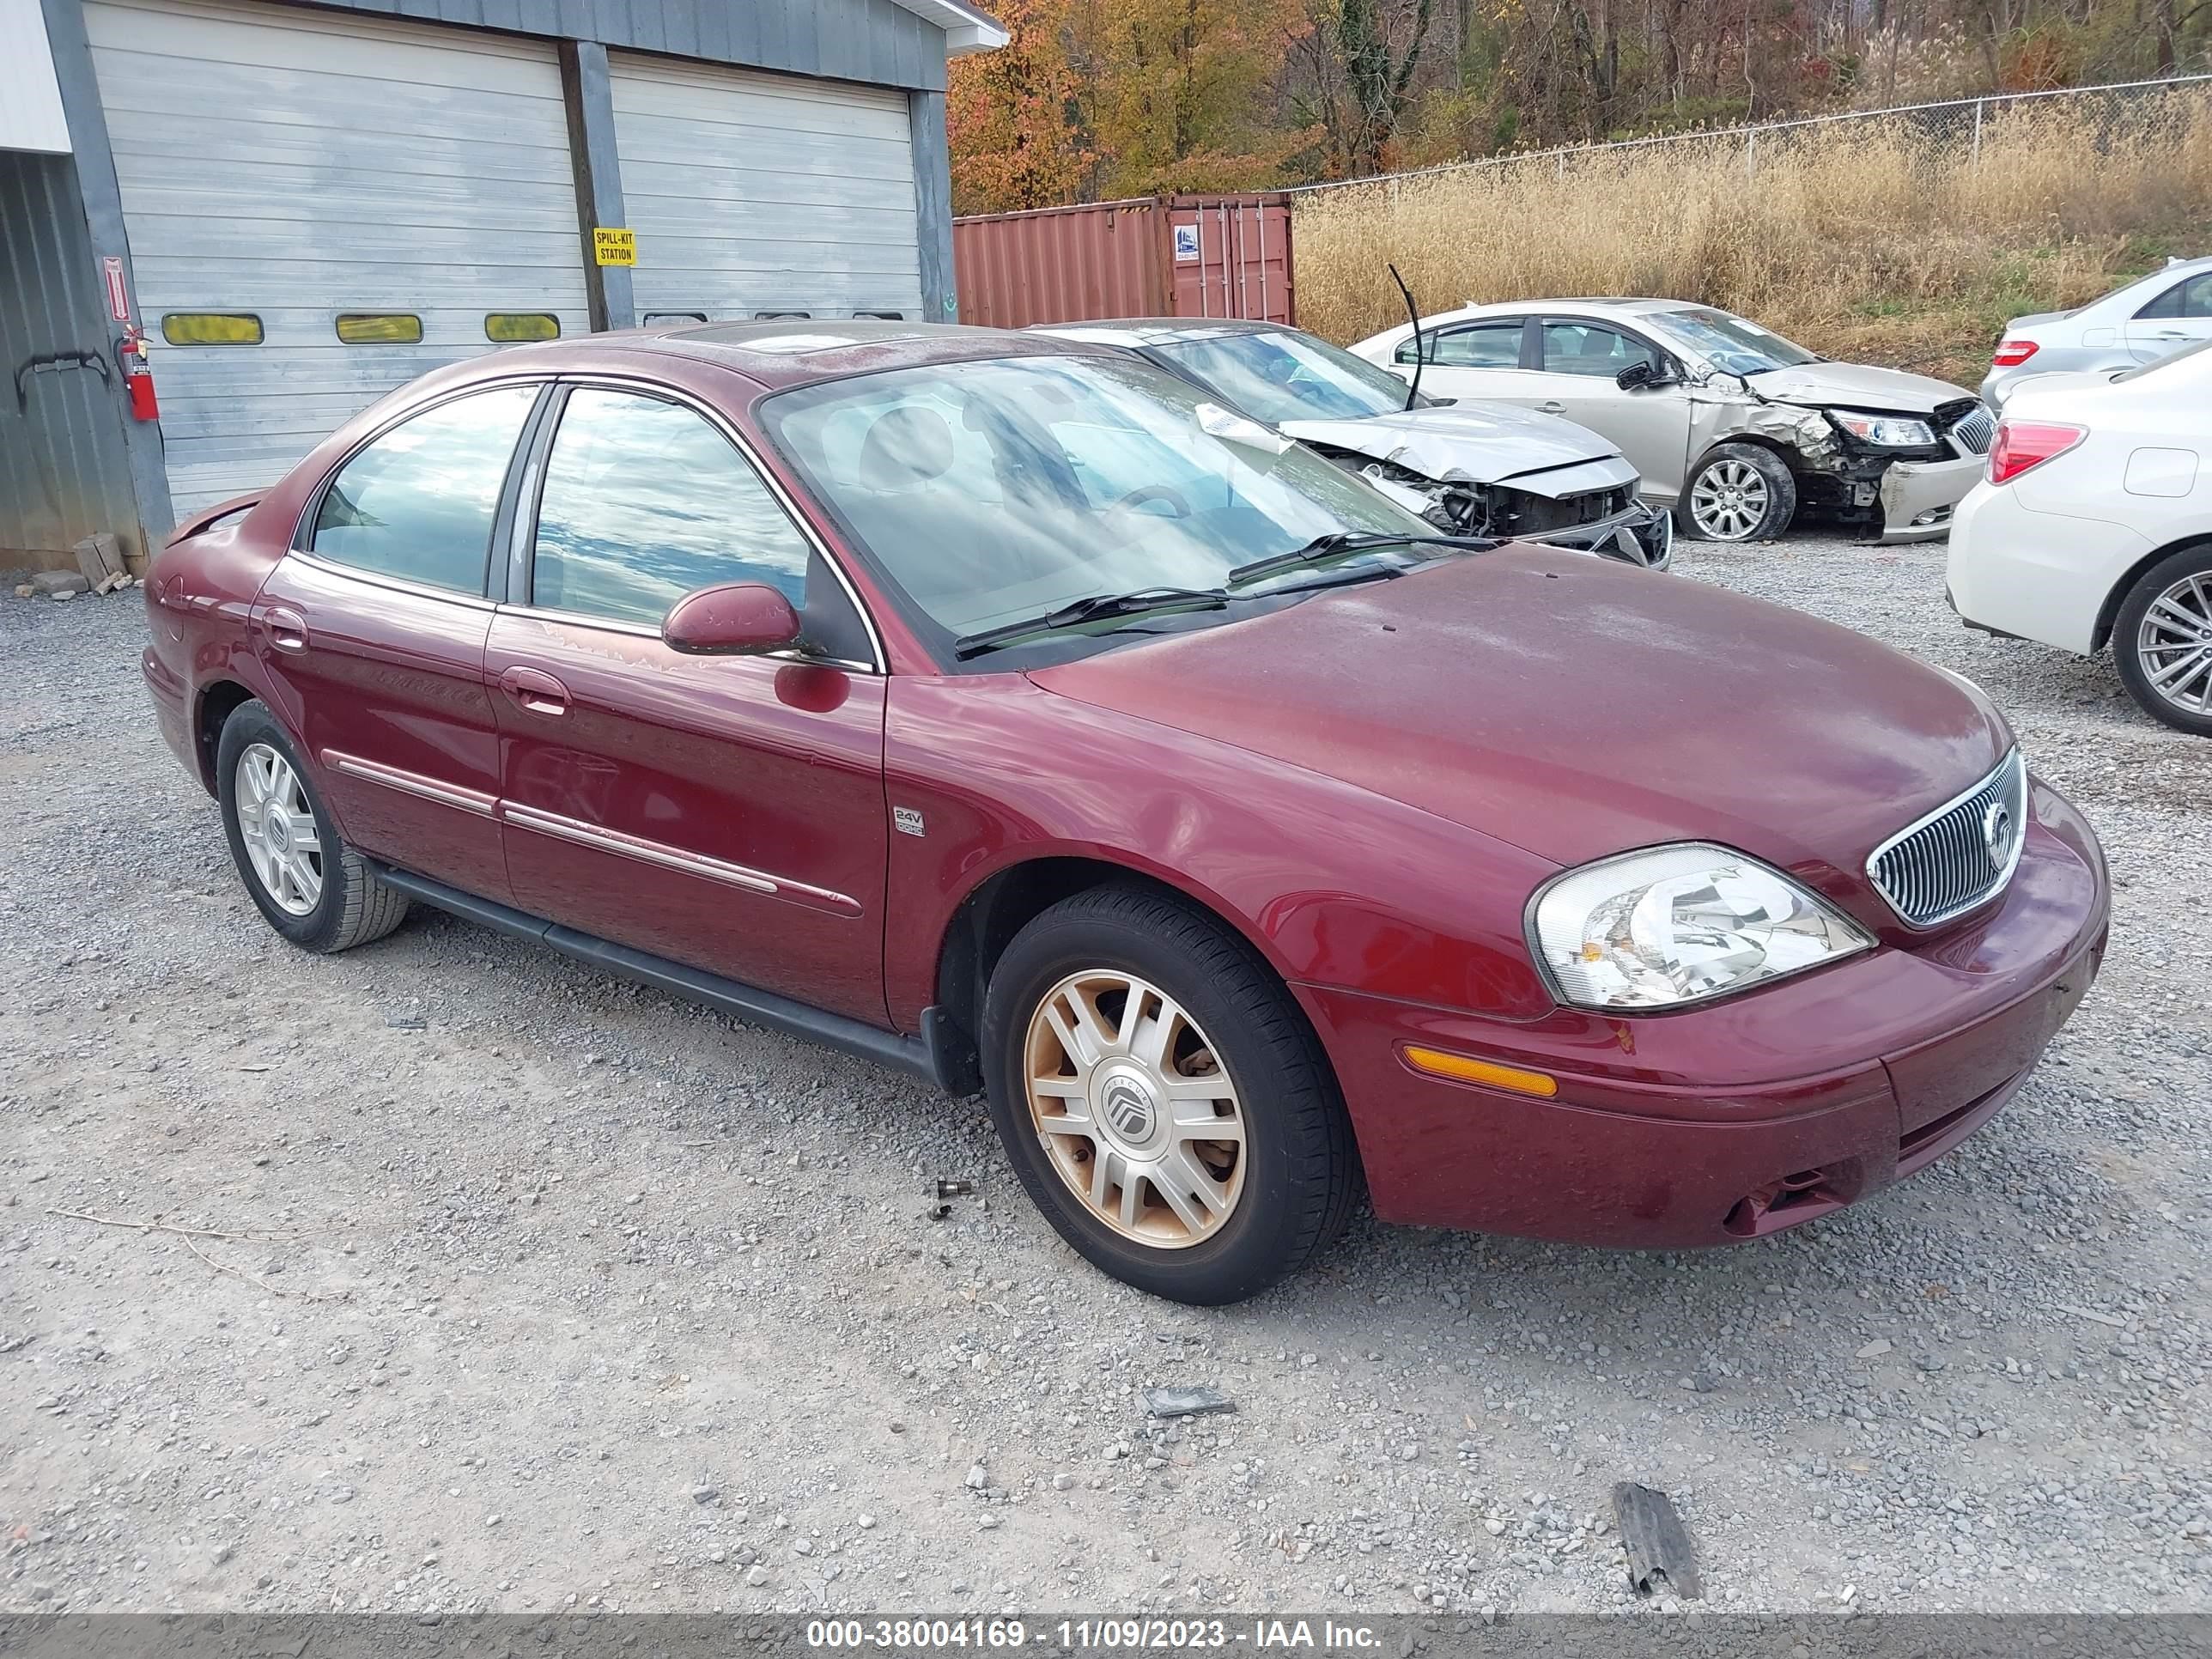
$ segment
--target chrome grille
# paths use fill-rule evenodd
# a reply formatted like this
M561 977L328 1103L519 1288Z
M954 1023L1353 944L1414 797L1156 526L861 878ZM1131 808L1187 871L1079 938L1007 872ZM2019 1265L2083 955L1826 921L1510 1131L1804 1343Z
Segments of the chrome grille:
M1948 424L1948 434L1962 452L1977 455L1987 454L1996 430L1995 419L1985 406L1976 403L1966 406Z
M2027 825L2025 764L2014 748L1992 773L1971 790L1911 825L1876 849L1867 865L1869 879L1907 925L1931 927L1970 910L2003 888L2016 865Z

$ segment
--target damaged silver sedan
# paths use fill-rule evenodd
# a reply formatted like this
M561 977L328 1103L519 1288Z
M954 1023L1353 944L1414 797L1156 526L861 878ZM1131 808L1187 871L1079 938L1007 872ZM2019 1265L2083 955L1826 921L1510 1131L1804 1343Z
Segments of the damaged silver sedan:
M1036 331L1131 350L1362 476L1395 501L1451 535L1540 541L1655 568L1665 568L1671 558L1672 522L1644 503L1638 472L1617 443L1570 420L1504 404L1475 404L1417 393L1381 369L1302 331L1275 324L1227 319L1158 319L1049 325Z
M1954 507L1982 475L1995 427L1988 410L1964 388L1904 371L1826 361L1753 322L1715 308L1668 299L1525 301L1465 307L1423 320L1382 332L1352 348L1354 354L1409 381L1419 368L1424 390L1552 413L1588 427L1616 444L1640 472L1647 500L1673 507L1682 533L1699 539L1740 543L1772 538L1805 514L1871 539L1906 542L1946 534Z

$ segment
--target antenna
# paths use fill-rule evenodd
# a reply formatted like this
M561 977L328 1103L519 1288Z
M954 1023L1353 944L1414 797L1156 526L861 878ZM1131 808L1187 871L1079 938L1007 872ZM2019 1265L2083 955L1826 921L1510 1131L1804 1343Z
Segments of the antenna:
M1388 266L1389 272L1400 291L1413 324L1415 350L1415 371L1409 386L1405 408L1410 410L1418 395L1421 374L1425 357L1422 322L1413 295L1393 263Z

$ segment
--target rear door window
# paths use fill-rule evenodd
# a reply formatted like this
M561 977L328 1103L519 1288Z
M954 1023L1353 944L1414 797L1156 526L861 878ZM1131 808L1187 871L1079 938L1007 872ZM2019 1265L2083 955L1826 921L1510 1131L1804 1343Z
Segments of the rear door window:
M376 438L344 464L331 480L319 506L307 548L319 556L338 563L441 589L483 594L495 516L515 444L539 394L536 386L506 386L453 399L415 416Z
M1524 327L1523 319L1513 319L1441 331L1425 331L1422 338L1425 354L1421 361L1437 367L1505 369L1520 368ZM1404 365L1415 362L1413 338L1410 337L1397 348L1395 361Z
M2205 272L2179 283L2142 307L2136 314L2140 319L2212 319L2212 271Z

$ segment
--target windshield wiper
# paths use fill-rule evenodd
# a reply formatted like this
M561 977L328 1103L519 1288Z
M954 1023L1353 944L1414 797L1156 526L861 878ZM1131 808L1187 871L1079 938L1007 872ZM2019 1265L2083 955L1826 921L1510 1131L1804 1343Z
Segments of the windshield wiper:
M1121 593L1092 595L1037 617L1004 624L962 636L954 641L954 655L963 659L1012 641L1053 629L1071 627L1094 621L1134 615L1173 605L1218 610L1227 604L1229 596L1220 589L1196 589L1161 586Z
M1347 554L1384 547L1419 544L1448 546L1474 550L1487 550L1497 544L1486 538L1459 536L1340 532L1318 536L1304 546L1236 567L1228 574L1227 581L1232 586L1310 564L1321 563Z

